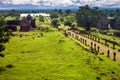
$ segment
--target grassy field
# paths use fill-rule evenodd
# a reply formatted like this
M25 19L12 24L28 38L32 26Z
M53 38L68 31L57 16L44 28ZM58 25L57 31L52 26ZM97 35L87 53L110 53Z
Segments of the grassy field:
M36 25L46 26L47 24L49 26L51 23L52 19L49 17L44 17L44 22L40 22L39 19L39 17L35 17L36 21Z
M52 29L48 31L37 31L39 30L28 32L16 32L15 31L14 36L12 36L9 42L5 44L6 49L1 53L5 54L5 57L1 58L0 56L0 80L109 80L120 79L120 66L119 62L115 62L112 60L103 55L96 55L83 49L79 44L77 40L76 40L71 37L65 37L63 33L64 32L59 32L55 29ZM40 35L43 34L43 36Z

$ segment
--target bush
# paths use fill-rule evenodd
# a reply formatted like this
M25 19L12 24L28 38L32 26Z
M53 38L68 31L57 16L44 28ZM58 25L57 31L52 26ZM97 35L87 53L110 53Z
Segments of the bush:
M40 22L44 22L45 21L43 16L39 16L39 20Z
M22 37L24 35L21 34L18 36Z
M58 20L57 19L53 19L53 22L52 20L51 24L53 27L58 27L60 25Z
M6 65L7 68L12 68L14 66L11 64Z
M1 72L7 70L3 67L0 67L0 74Z
M60 20L62 23L64 20L64 18L61 17Z
M51 31L49 27L45 27L41 26L40 29L42 31L46 31L47 32Z
M0 54L1 57L4 57L4 54Z

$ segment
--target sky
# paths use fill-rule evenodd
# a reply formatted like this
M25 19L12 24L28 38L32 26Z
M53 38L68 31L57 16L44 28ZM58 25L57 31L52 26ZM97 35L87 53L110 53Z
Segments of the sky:
M0 0L0 10L9 9L33 9L31 8L36 9L41 9L52 8L50 9L55 8L66 8L64 7L68 8L66 7L72 8L73 6L73 8L86 5L90 5L91 7L95 7L110 8L120 8L120 0Z

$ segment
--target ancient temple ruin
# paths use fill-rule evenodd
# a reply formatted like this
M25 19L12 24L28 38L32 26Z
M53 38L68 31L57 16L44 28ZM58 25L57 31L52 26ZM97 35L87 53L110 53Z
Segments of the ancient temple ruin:
M20 20L8 20L7 23L6 30L18 31L17 30L17 26L20 25Z
M22 20L8 20L7 23L7 29L5 30L9 30L9 29L13 31L17 31L17 26L20 26L20 31L25 32L29 31L33 28L36 28L35 19L33 19L29 14L27 17L23 17Z
M31 25L30 21L29 21L24 17L23 17L20 24L20 31L27 32L25 31L30 31L31 30L31 26L30 23Z

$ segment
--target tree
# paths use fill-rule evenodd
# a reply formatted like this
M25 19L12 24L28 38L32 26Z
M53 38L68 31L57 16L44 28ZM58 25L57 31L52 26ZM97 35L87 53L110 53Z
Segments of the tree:
M13 9L8 12L8 16L12 16L13 17L21 15L19 13L19 12L14 9Z
M39 20L40 22L44 22L45 21L43 16L39 16Z
M6 33L5 29L6 31L6 21L3 19L5 19L2 15L0 18L0 52L4 50L5 48L3 44L9 41L9 40L11 33L12 32L8 31Z
M91 25L92 26L96 26L97 23L101 20L102 16L100 15L102 15L98 9L99 8L94 7L96 8L91 8L87 5L85 6L80 7L76 14L76 17L78 26L80 26L84 27L88 30L90 30Z
M14 20L20 20L20 16L16 16L16 19Z
M49 16L53 19L54 18L58 18L59 17L57 13L53 13Z
M72 22L75 22L76 20L75 16L73 15L68 15L70 16L66 16L66 20L68 20Z
M60 19L61 22L64 22L64 18L62 16Z
M67 11L66 9L66 13L68 16L71 12L72 11L68 9Z
M72 24L73 23L69 20L65 21L64 25L67 26L71 26Z
M62 10L60 8L58 12L60 14L62 14Z
M59 22L58 19L53 19L51 23L52 26L57 28L59 26Z

